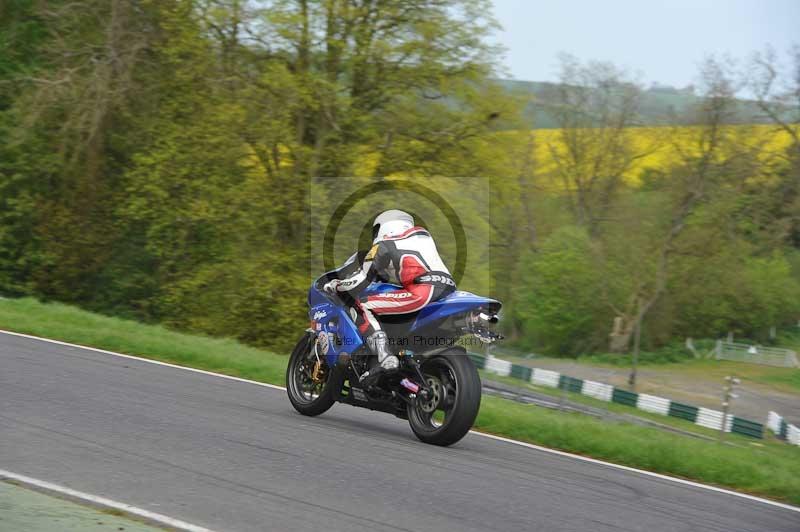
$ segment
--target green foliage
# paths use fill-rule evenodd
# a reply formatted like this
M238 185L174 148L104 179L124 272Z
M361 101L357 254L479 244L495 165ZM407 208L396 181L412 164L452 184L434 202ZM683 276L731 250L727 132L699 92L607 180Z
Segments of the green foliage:
M653 351L646 350L639 353L639 363L644 365L651 364L668 364L685 362L695 356L682 344L677 343L673 343L661 347ZM630 366L631 359L629 354L602 353L596 353L579 357L581 361L589 363L599 363L625 367Z
M731 331L761 339L770 326L791 322L800 314L799 190L797 150L778 154L751 143L748 127L714 129L708 119L725 95L693 96L700 110L697 129L658 128L644 145L624 126L637 123L638 89L607 64L598 72L570 62L573 85L548 88L552 114L574 126L547 136L522 131L529 97L492 81L498 51L486 40L494 27L488 0L390 0L383 2L276 0L252 3L239 0L78 0L70 3L15 0L0 5L0 92L0 293L59 300L106 313L285 349L305 323L305 289L321 268L320 239L332 207L354 188L388 177L418 180L452 200L468 238L467 269L460 287L502 299L508 337L527 347L565 356L605 349L614 318L622 317L627 333L644 301L656 294L643 325L642 345L650 353L682 336L715 336ZM353 251L361 231L379 209L401 203L432 228L445 261L453 265L456 249L445 218L414 198L386 195L356 207L334 245L338 260ZM645 153L672 143L683 147L667 150L678 155L637 178L630 170ZM536 158L545 152L562 162L554 169ZM658 280L663 257L668 257L668 272Z
M687 286L687 290L675 293L670 299L681 308L675 324L676 329L694 337L720 337L731 331L740 336L746 335L762 341L766 340L770 327L784 322L800 314L800 280L792 273L789 263L783 254L777 251L766 257L749 256L744 248L732 248L700 261L691 260L683 263L691 265L675 279L677 285Z
M392 0L375 9L341 0L326 3L284 0L254 4L233 0L110 1L84 0L43 4L21 0L3 5L0 42L16 50L0 59L0 133L8 142L0 143L0 293L30 293L104 312L216 335L234 336L254 344L286 349L305 322L305 292L315 272L307 268L320 243L309 241L308 228L328 222L315 218L308 179L318 175L471 175L492 162L482 150L497 123L513 119L515 101L494 89L489 79L494 50L482 40L494 25L484 0L429 2Z
M535 345L547 353L566 354L584 351L593 345L595 326L594 320L601 314L599 294L601 287L601 280L593 266L594 256L588 234L581 228L567 226L557 230L543 242L539 250L524 257L521 266L522 275L516 307L518 316L523 325L523 332L529 345Z
M38 47L45 37L46 27L41 18L37 16L35 0L6 0L0 7L0 74L0 80L5 80L23 77L30 71L34 69L36 64L40 59L38 52ZM13 99L13 87L5 84L0 84L0 112L6 109Z
M777 330L777 335L774 341L777 345L781 345L793 350L800 352L800 326L798 323L788 324L785 328Z

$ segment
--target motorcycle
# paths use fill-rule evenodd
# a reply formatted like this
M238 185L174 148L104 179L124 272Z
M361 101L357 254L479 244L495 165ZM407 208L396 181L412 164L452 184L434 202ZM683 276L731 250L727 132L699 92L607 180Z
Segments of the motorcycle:
M501 306L501 302L462 291L456 291L412 314L380 316L381 325L388 335L390 348L400 359L400 370L384 376L367 389L360 386L359 377L379 363L365 345L343 298L348 296L327 294L322 287L339 274L332 270L314 281L308 293L310 325L292 352L286 372L287 391L290 402L299 413L309 416L321 415L337 402L388 413L407 420L414 434L423 442L446 447L458 441L471 429L479 409L481 398L481 381L475 366L464 348L456 342L467 335L487 344L503 338L492 330ZM376 281L366 288L366 296L399 289L396 285Z

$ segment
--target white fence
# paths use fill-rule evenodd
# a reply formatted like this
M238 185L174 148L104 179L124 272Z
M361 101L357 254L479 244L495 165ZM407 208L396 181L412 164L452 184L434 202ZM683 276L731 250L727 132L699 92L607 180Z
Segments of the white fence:
M698 425L715 430L720 430L721 426L722 426L723 412L701 407L698 410L697 418L695 423ZM733 416L729 414L726 420L725 431L730 433L733 420Z
M492 373L529 381L533 385L555 388L561 388L568 392L579 393L603 401L617 403L660 415L676 417L713 430L721 430L723 423L723 412L705 408L674 402L669 399L643 393L639 394L604 383L570 377L551 370L514 365L509 362L490 355L486 357L471 352L470 356L478 367ZM728 414L725 424L725 432L733 432L755 438L763 438L763 428L762 424ZM800 441L800 429L790 428L778 415L773 413L768 422L769 428L774 432L778 433L782 431L781 438L791 441Z
M796 445L800 445L800 428L794 425L789 424L787 430L787 441L792 444Z
M787 423L784 418L775 412L771 411L770 410L767 421L767 428L774 433L778 438L783 439L794 445L800 445L800 428L792 424Z
M582 394L604 401L609 402L612 400L613 390L613 386L606 384L588 380L584 380L582 390Z
M550 387L557 388L559 384L560 374L555 371L541 369L535 368L532 373L531 380L533 384Z
M794 351L786 349L774 348L722 341L718 340L716 345L715 354L715 358L733 361L759 364L782 367L799 367L797 355Z
M776 434L780 434L781 428L782 417L778 414L776 412L770 411L768 415L767 428Z
M509 376L511 372L512 364L511 362L495 358L493 355L488 355L486 359L485 365L485 369L499 375L504 376Z
M667 399L642 393L638 395L637 406L638 409L662 415L668 415L671 401Z

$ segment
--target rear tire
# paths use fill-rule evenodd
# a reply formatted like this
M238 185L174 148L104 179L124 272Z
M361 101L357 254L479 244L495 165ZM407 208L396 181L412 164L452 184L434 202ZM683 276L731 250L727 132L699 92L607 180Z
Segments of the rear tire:
M422 365L422 372L428 384L435 392L433 400L426 403L419 401L408 407L408 420L414 434L423 442L441 446L448 446L458 441L466 435L472 427L479 410L481 398L481 381L475 366L462 349L452 349L428 359ZM439 421L434 418L443 416L445 420Z
M308 416L316 416L325 412L335 403L334 376L336 369L327 367L324 357L320 356L325 372L325 380L321 383L313 383L310 376L311 370L316 361L314 351L316 336L313 332L307 331L293 350L288 363L286 375L286 384L287 394L292 405L299 413Z

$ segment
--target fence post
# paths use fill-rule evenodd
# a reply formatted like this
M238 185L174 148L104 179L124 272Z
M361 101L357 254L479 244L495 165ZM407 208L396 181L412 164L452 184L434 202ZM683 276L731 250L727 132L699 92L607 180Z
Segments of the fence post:
M691 337L687 337L685 341L685 347L693 354L694 358L698 358L698 354L693 343L693 341Z
M723 405L723 415L720 430L719 441L722 442L724 437L727 422L729 417L730 405L731 401L738 396L733 393L734 386L739 384L741 382L738 378L731 376L725 376L726 384L724 388L724 393L722 407Z

